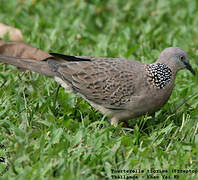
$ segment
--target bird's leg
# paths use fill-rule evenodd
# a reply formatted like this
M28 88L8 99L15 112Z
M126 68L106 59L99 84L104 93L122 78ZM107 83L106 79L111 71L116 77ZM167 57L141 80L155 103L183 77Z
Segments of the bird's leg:
M117 127L119 122L119 119L114 117L109 121L111 121L111 125L114 125L112 126ZM123 121L122 120L123 124L123 127L126 128L131 128L128 124L127 122Z
M114 116L111 120L111 125L114 125L112 126L117 127L118 125L119 119L118 119L115 117Z
M115 117L114 116L111 120L111 125L112 125L116 128L118 125L119 119ZM120 130L120 133L126 135L126 133L122 127ZM125 126L125 123L124 124Z

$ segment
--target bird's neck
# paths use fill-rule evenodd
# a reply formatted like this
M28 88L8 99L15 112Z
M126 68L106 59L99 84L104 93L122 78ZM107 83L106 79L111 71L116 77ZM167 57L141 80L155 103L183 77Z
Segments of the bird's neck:
M166 87L171 81L173 78L173 73L171 69L167 65L162 63L157 62L152 64L146 65L146 69L147 81L151 86L153 86L158 89L162 89Z

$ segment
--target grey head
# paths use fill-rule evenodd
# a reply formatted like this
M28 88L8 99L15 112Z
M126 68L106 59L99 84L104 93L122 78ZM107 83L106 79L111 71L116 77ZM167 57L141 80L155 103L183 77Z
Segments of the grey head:
M173 72L176 73L180 70L186 68L193 74L195 75L195 72L191 66L189 62L189 59L187 53L182 49L178 47L170 47L165 49L161 52L161 53L157 61L159 63L165 64L169 67L170 67Z

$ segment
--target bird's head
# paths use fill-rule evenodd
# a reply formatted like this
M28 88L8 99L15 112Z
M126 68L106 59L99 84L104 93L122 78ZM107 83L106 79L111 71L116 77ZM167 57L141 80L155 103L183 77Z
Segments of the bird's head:
M195 75L195 72L189 62L189 59L187 53L185 51L178 47L171 47L164 49L161 53L159 57L157 62L165 64L169 66L172 70L176 72L180 70L181 69L187 68L191 73Z

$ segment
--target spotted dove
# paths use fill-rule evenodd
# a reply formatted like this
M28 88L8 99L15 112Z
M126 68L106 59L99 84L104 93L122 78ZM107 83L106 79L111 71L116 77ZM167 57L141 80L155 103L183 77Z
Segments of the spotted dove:
M102 113L107 115L111 120L111 124L116 127L119 121L123 121L149 113L152 113L158 110L168 101L174 86L174 82L176 74L179 70L186 68L194 74L196 74L189 63L188 56L185 51L177 47L169 47L162 51L156 62L152 64L147 64L137 61L115 58L98 58L83 56L71 56L53 53L50 53L52 57L48 58L43 61L38 61L31 59L27 59L0 55L0 61L9 64L22 68L23 68L52 77L65 88L71 92L78 94L88 101L90 104Z

